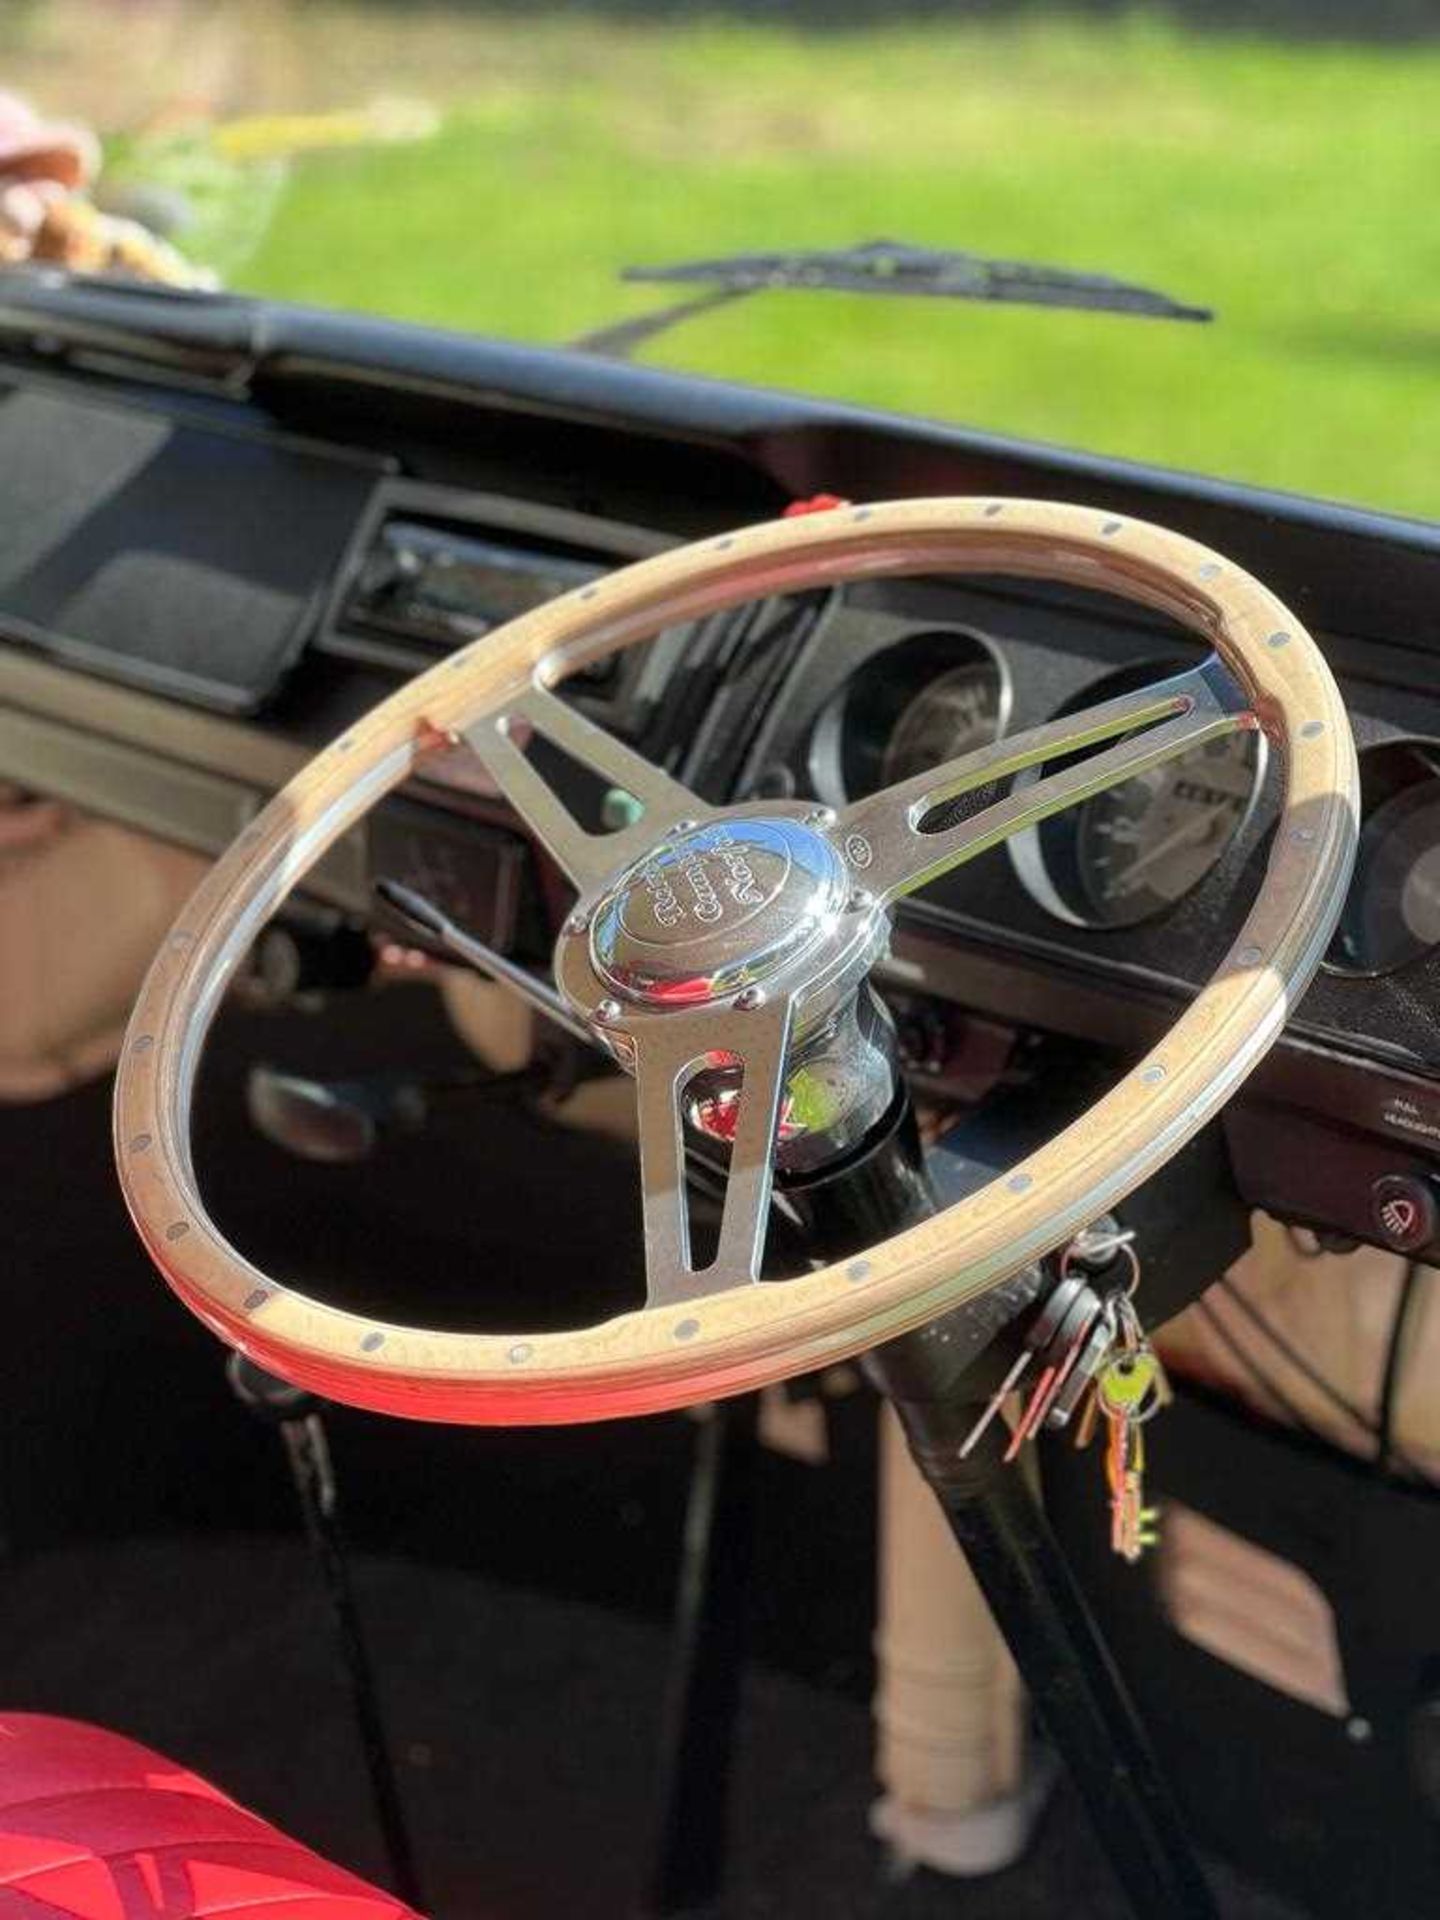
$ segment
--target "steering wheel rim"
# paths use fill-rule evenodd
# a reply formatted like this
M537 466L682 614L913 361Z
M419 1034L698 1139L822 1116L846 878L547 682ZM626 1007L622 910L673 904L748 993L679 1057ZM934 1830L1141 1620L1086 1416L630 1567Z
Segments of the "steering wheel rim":
M116 1078L114 1143L125 1202L152 1259L184 1302L223 1339L265 1367L330 1398L397 1415L465 1424L551 1424L654 1411L745 1391L849 1357L975 1297L1112 1207L1209 1120L1278 1037L1290 1006L1318 966L1343 902L1357 835L1359 775L1341 696L1315 643L1272 593L1222 557L1174 532L1084 507L984 497L880 503L762 524L650 558L550 603L455 654L395 692L306 766L216 862L161 947L135 1003ZM190 1159L189 1110L200 1050L225 988L258 929L339 834L409 775L435 743L514 711L586 662L729 604L860 576L980 573L1037 577L1112 592L1165 612L1208 641L1244 696L1225 724L1260 726L1279 756L1284 799L1260 892L1219 968L1161 1041L1083 1116L971 1197L858 1256L784 1282L674 1292L656 1304L577 1331L495 1335L414 1328L327 1306L265 1275L227 1242L205 1212ZM641 861L654 836L643 822L605 843L616 864ZM897 791L910 840L937 788ZM1130 729L1190 712L1204 669L1184 698L1130 720ZM839 822L892 828L865 800ZM1011 744L1011 770L1063 752L1058 735L1026 761ZM753 808L705 808L709 824L755 814Z

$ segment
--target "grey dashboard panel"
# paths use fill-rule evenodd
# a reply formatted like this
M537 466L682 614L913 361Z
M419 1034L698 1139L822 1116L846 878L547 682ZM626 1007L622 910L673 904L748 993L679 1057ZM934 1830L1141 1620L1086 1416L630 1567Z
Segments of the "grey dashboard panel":
M88 734L57 722L0 708L0 772L12 783L57 797L167 839L208 851L229 843L258 809L261 794L235 780L168 761L134 745Z
M113 401L63 384L0 385L0 633L85 669L225 712L258 713L294 665L315 624L321 598L384 460L297 442L288 435Z
M77 807L206 854L221 853L269 798L269 789L159 756L140 745L83 731L70 725L0 705L0 777L20 787L65 800ZM369 907L364 829L356 829L335 845L306 879L306 894L353 913L365 914Z

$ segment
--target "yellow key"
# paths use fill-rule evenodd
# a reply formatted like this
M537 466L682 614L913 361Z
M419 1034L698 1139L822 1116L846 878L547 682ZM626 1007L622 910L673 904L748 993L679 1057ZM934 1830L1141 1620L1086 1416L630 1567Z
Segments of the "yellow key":
M1100 1371L1096 1379L1096 1392L1102 1410L1109 1416L1139 1424L1147 1420L1169 1400L1170 1392L1159 1358L1147 1344L1131 1349L1121 1349Z

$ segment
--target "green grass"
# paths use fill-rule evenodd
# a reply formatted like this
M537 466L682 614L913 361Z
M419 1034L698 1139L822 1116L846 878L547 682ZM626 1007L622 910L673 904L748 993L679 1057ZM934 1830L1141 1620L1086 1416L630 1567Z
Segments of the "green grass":
M1389 50L1191 37L1156 22L911 25L812 37L770 26L712 24L661 31L574 17L501 22L466 11L455 20L464 67L441 133L427 144L316 155L299 163L272 229L238 281L258 291L554 343L666 297L616 283L619 266L754 248L897 238L1115 273L1219 310L1214 327L924 301L778 293L718 311L642 352L649 361L865 402L1433 517L1440 506L1440 46Z

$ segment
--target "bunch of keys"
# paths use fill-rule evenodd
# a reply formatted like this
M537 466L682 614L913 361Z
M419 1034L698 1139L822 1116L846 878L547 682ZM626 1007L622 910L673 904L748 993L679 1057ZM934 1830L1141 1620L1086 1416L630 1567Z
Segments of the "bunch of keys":
M1171 1397L1160 1362L1143 1331L1132 1300L1141 1276L1131 1234L1096 1226L1076 1238L1062 1256L1057 1284L1028 1329L1024 1348L961 1446L961 1458L967 1457L1036 1360L1041 1369L1014 1428L1004 1459L1013 1461L1025 1443L1043 1428L1064 1428L1089 1392L1076 1443L1086 1446L1100 1414L1107 1421L1107 1479L1110 1488L1113 1550L1132 1563L1155 1538L1156 1510L1143 1504L1143 1426ZM1129 1282L1101 1296L1075 1268L1107 1265L1118 1254L1127 1258Z
M960 1457L967 1458L999 1413L1005 1399L1017 1389L1024 1374L1039 1357L1042 1370L1014 1430L1004 1459L1014 1460L1025 1440L1039 1427L1068 1382L1087 1334L1102 1304L1084 1279L1063 1272L1029 1327L1022 1350L961 1446Z
M1158 1509L1143 1504L1144 1426L1172 1397L1161 1362L1144 1333L1129 1295L1120 1294L1107 1303L1115 1315L1116 1338L1111 1351L1095 1376L1091 1397L1077 1435L1077 1446L1087 1444L1099 1416L1107 1423L1105 1468L1110 1497L1112 1550L1133 1565L1146 1547L1156 1544Z

